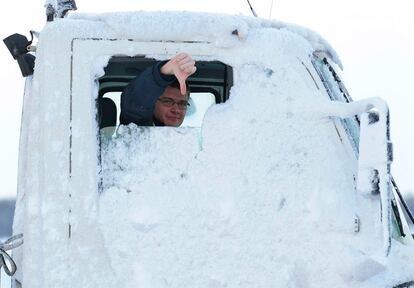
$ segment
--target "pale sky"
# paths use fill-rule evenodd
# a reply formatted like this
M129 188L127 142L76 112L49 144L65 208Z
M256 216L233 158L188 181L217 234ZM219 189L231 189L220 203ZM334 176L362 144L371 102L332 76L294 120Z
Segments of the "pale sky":
M411 86L414 81L414 18L412 14L414 4L413 0L358 0L339 1L335 0L274 0L271 18L297 24L316 31L329 41L339 55L344 65L343 79L348 90L354 100L376 96L383 98L389 103L391 115L391 136L394 146L394 162L392 166L392 173L402 192L414 191L413 173L412 164L414 160L414 119L410 117L414 112L414 93ZM17 160L22 98L24 82L17 64L10 55L5 45L1 42L0 49L1 68L0 75L2 89L0 109L0 125L2 133L0 156L1 161L0 170L0 197L15 195L17 179ZM157 0L119 0L115 1L103 0L77 0L78 12L95 12L149 10L189 10L251 15L246 0L210 1L188 0L177 1ZM13 33L19 33L30 37L29 30L40 31L45 23L44 0L20 0L3 2L1 12L0 35L2 39ZM269 18L270 14L271 0L250 0L260 18Z

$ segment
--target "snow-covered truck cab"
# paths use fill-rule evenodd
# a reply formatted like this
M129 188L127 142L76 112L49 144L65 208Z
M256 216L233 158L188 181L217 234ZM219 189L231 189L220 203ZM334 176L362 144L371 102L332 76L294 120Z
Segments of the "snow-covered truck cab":
M181 12L137 12L94 15L76 14L47 24L38 38L34 76L28 78L24 102L19 167L19 184L14 233L24 233L24 244L14 255L19 267L13 283L27 287L408 287L413 283L412 237L402 209L402 204L392 190L390 169L391 157L388 125L388 109L382 100L374 98L352 103L337 74L341 64L335 52L321 37L306 29L249 17ZM134 75L156 60L168 59L179 52L187 52L196 60L199 71L188 80L195 100L198 94L215 102L207 110L193 109L191 113L200 117L201 122L178 128L121 126L103 139L103 129L114 125L114 109L105 109L103 102L116 103L122 89ZM200 108L210 106L201 100Z

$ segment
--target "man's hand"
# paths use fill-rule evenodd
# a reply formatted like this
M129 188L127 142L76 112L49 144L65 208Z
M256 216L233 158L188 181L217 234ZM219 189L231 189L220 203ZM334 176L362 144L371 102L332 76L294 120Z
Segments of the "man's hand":
M179 82L180 86L180 91L182 95L186 95L186 85L185 83L186 79L196 71L195 62L191 57L191 56L186 53L179 53L168 61L167 63L162 66L160 70L162 74L167 75L175 75L175 76Z

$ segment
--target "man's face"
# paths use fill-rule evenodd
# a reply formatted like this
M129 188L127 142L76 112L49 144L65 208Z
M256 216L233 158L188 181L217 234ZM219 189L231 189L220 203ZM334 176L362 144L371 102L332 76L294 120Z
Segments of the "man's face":
M163 93L159 98L156 103L154 113L155 118L166 126L170 126L177 127L181 125L184 119L186 111L186 106L187 100L187 95L182 95L179 90L180 89L168 86Z

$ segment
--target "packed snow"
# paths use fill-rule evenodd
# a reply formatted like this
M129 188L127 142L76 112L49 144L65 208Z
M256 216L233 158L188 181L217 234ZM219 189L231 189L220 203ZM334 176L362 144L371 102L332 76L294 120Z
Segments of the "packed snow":
M97 14L75 13L70 15L71 19L85 20L86 19L105 25L108 30L115 33L116 37L126 37L132 39L137 39L142 41L155 39L160 40L186 41L191 38L194 41L208 41L219 47L230 47L238 44L240 40L247 38L250 32L262 28L270 28L282 30L286 30L294 34L300 35L308 40L310 44L315 51L324 51L329 54L336 63L342 67L342 64L336 52L326 40L322 38L319 34L309 29L295 25L289 24L279 21L274 21L237 15L215 14L180 11L168 13L140 11L139 14L136 12L124 12Z
M354 154L350 154L344 139L340 138L332 116L352 116L363 104L347 106L331 104L320 80L309 74L313 71L311 57L314 50L325 50L340 65L334 50L318 35L302 28L246 17L180 12L138 12L95 15L78 14L48 24L40 35L33 86L25 96L21 149L19 195L15 233L24 232L25 243L17 258L21 259L23 286L38 287L350 287L379 287L411 280L414 274L413 247L393 239L389 257L384 257L380 199L361 194L356 188L358 164ZM119 52L106 52L114 45L126 55L136 55L134 41L179 42L184 40L202 42L209 52L193 55L196 60L217 60L232 66L235 80L227 103L210 106L200 128L137 127L133 125L119 127L115 138L98 141L95 116L96 77L101 76L108 59ZM110 40L101 48L73 43L73 38ZM187 41L176 46L181 50L196 49ZM162 60L171 55L155 52L148 56ZM78 85L83 80L88 83L88 90ZM357 219L361 225L355 228Z

